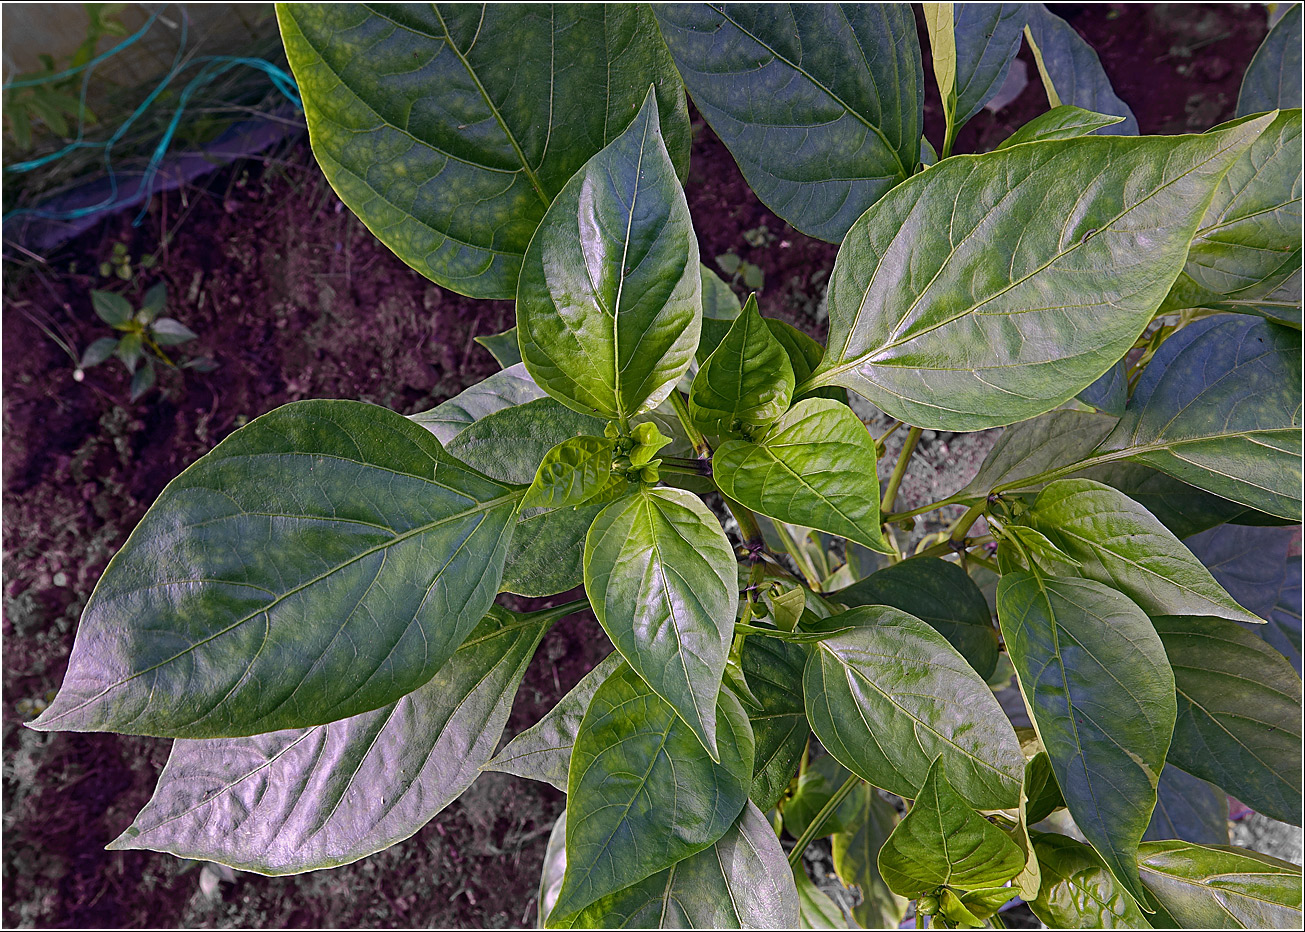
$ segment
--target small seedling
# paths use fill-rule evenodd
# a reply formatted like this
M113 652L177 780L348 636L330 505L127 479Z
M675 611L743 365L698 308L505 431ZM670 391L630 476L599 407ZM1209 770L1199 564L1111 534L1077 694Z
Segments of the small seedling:
M92 290L91 299L95 312L103 321L122 334L117 337L103 337L91 343L82 356L73 378L82 381L86 369L117 357L132 375L131 400L135 401L153 386L156 380L155 359L173 368L196 368L207 372L212 366L211 360L204 358L186 360L178 366L168 356L162 348L183 344L197 338L197 334L173 318L159 316L166 304L166 284L158 283L147 291L139 308L134 309L126 298L113 292Z

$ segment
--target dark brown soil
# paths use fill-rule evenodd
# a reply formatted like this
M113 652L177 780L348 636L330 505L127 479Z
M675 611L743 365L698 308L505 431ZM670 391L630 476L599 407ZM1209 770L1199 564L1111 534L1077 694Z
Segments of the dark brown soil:
M20 726L60 683L80 610L107 561L166 483L238 425L282 403L309 397L359 398L409 413L430 407L498 368L472 338L511 326L511 303L471 301L438 289L392 257L336 199L300 141L269 158L223 170L204 187L158 198L142 228L120 215L41 263L7 263L3 327L4 477L3 919L6 926L108 927L231 926L311 927L532 926L536 885L546 836L564 801L551 787L489 774L408 842L346 868L273 880L245 874L205 895L197 866L162 854L104 852L148 798L168 750L164 741L108 735L39 734ZM1263 11L1246 5L1150 6L1136 5L1058 7L1096 47L1121 96L1133 105L1145 133L1201 130L1230 116L1244 68L1265 31ZM795 232L758 203L710 129L698 126L688 192L705 262L730 251L765 271L762 310L823 336L818 304L837 249ZM79 383L68 355L38 326L63 334L77 352L107 332L92 313L87 293L106 284L94 271L122 241L136 258L157 251L159 264L118 289L133 299L158 280L169 284L169 311L201 335L190 355L211 355L220 365L214 373L162 372L158 390L129 404L127 377L115 361L93 369ZM606 639L591 616L577 616L556 626L526 675L508 729L512 734L532 723L608 650ZM1031 65L1031 84L1018 101L997 115L982 113L961 133L957 151L988 148L1047 105ZM941 137L936 98L928 98L929 136Z

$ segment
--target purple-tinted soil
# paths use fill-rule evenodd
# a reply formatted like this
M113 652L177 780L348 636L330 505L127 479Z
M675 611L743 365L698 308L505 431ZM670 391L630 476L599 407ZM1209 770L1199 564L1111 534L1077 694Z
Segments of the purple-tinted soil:
M205 895L197 866L162 854L103 851L148 799L169 747L166 741L98 734L39 734L20 726L61 682L79 613L106 563L166 483L241 423L286 402L311 397L358 398L410 413L430 407L498 369L472 338L512 326L512 303L472 301L437 288L398 261L337 201L301 140L272 157L231 167L198 187L156 198L145 226L132 228L129 215L114 217L42 262L7 263L3 327L4 468L4 924L66 927L273 926L532 926L537 879L548 831L563 805L563 796L548 786L490 773L410 840L352 866L297 877L268 879L245 874ZM1199 131L1230 117L1243 71L1266 29L1259 5L1119 5L1056 6L1097 48L1117 90L1134 108L1144 133ZM687 191L705 262L730 251L765 271L762 310L823 337L817 308L837 247L797 234L757 201L713 132L698 124ZM107 283L95 271L119 241L136 257L157 252L158 265L114 286L133 300L158 280L168 283L168 311L201 335L178 355L211 355L219 364L213 373L162 371L157 390L130 404L127 374L113 361L76 380L71 360L37 324L65 333L78 352L108 331L93 315L87 293ZM563 621L549 635L527 673L507 728L513 734L534 722L610 648L596 622L588 614ZM980 113L961 134L956 151L987 150L1047 105L1032 62L1030 87L999 114ZM926 126L935 144L942 133L931 74Z

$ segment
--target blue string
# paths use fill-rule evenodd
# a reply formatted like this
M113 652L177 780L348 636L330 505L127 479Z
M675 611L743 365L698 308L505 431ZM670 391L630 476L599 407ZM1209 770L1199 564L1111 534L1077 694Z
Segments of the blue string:
M181 71L193 65L202 64L201 70L187 84L180 95L176 109L145 169L139 190L147 192L171 143L190 98L194 92L233 68L242 65L262 71L277 90L301 111L302 104L295 81L287 72L265 59L236 56L205 56L183 63L182 54L186 44L188 20L183 10L180 41L173 65L169 72L105 143L84 142L84 122L79 120L77 138L57 151L40 158L4 167L5 171L18 173L31 171L58 160L81 148L102 148L110 187L110 194L98 204L64 211L54 211L31 208L16 209L3 216L3 222L17 215L32 215L49 219L74 220L112 208L118 197L117 176L112 165L112 149L167 88ZM35 81L15 82L5 85L5 89L44 83L84 71L79 105L84 113L92 66L109 57L122 51L140 39L158 17L165 7L152 14L140 30L109 51L76 68ZM147 199L132 224L137 227L143 222L149 203Z

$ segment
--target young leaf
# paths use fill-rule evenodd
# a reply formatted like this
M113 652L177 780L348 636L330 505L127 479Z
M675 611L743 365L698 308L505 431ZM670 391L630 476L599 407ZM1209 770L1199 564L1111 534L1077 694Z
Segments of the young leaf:
M552 202L525 254L517 295L517 322L522 359L540 387L573 409L622 422L664 400L691 362L700 335L701 279L698 267L698 248L685 197L661 137L654 94L650 90L638 115L625 132L585 163Z
M1016 807L1025 764L1017 739L991 690L946 640L925 623L891 607L873 606L849 610L826 622L848 630L826 637L814 645L804 673L804 695L811 729L833 756L867 782L908 798L915 796L936 757L945 757L954 787L973 805L984 809Z
M1194 230L1224 174L1270 121L1267 116L1213 134L1172 137L1096 137L1023 145L981 155L950 158L894 188L856 222L838 254L829 289L830 338L822 366L797 392L828 385L844 385L907 423L936 429L969 431L1012 423L1052 409L1092 383L1132 347L1180 271ZM1030 216L1064 217L1066 222L1029 225ZM1016 249L994 252L996 243L1017 243ZM1047 176L1059 179L1052 187L1033 181Z
M1049 577L1036 572L1015 571L1002 576L997 589L997 607L1003 636L1026 702L1067 805L1077 825L1119 879L1141 903L1145 900L1135 863L1136 848L1149 823L1156 800L1156 786L1171 739L1176 711L1172 674L1162 644L1146 615L1124 596L1095 581Z
M179 345L198 338L198 334L174 319L165 317L154 321L150 328L151 337L159 346L166 346Z
M654 7L665 39L699 111L730 150L749 185L762 202L804 234L839 243L859 214L915 170L922 131L923 74L913 14L907 4L779 4L740 5L676 4Z
M844 537L880 552L890 552L880 530L879 491L876 475L877 457L873 438L849 407L833 400L816 398L799 401L756 442L732 440L720 445L713 457L713 475L723 493L751 509L772 518Z
M475 337L475 342L485 348L504 369L508 368L522 361L518 343L516 327L514 326L506 331L492 335Z
M1095 133L1097 130L1123 122L1124 117L1098 113L1069 105L1057 106L1027 122L995 148L1004 149L1024 143L1049 140L1077 138Z
M543 615L519 616L495 606L433 680L391 705L326 725L243 738L176 741L153 798L111 848L156 850L269 875L297 873L348 864L409 837L470 786L493 749L509 714L518 685L551 619Z
M146 291L142 299L140 310L145 316L145 323L155 320L165 307L167 290L165 282L158 282Z
M1194 776L1210 781L1270 817L1299 824L1301 816L1302 679L1276 650L1240 626L1218 619L1170 618L1158 617L1153 620L1172 665L1178 694L1178 715L1168 759Z
M1061 793L1049 758L1045 751L1038 751L1028 762L1026 767L1025 788L1027 797L1026 810L1026 823L1032 825L1041 822L1057 809L1065 807L1065 802Z
M737 604L737 572L733 552L718 521L696 496L674 489L645 490L607 507L595 520L587 536L584 559L584 586L599 622L630 665L675 710L716 758L715 709L731 641Z
M911 809L885 841L878 857L878 868L890 890L909 899L936 894L944 886L960 892L1000 886L1024 869L1025 857L1018 847L1002 830L979 815L947 781L944 760L940 757L933 762Z
M1105 584L1126 595L1149 615L1205 615L1258 624L1262 620L1235 602L1193 554L1150 513L1114 488L1089 479L1064 479L1047 484L1023 519L1047 536L1054 545L1078 565L1071 572Z
M449 4L378 9L330 4L283 4L276 9L286 52L302 95L314 154L342 200L405 262L440 285L476 298L513 298L527 244L548 207L575 171L626 128L654 82L673 163L686 170L691 136L682 86L648 9L618 3L554 8L529 5Z
M1138 135L1138 123L1129 106L1116 95L1095 51L1065 20L1053 14L1041 3L1028 3L1026 32L1052 107L1072 105L1100 113L1118 115L1125 118L1117 131L1123 135Z
M490 414L501 409L548 397L528 375L523 364L517 364L492 375L432 409L409 415L410 419L435 435L441 444L446 444L469 425Z
M522 502L522 508L542 508L555 509L582 504L597 495L613 482L612 467L614 452L614 442L604 437L582 436L568 439L551 448L544 456Z
M956 94L957 72L957 58L955 16L952 3L923 3L922 10L928 33L933 69L942 104L949 138L953 135L960 122L956 116L957 102Z
M802 673L808 650L801 644L768 637L749 637L744 642L742 653L742 668L749 684L763 707L755 714L750 714L755 744L754 771L750 797L759 807L768 810L776 804L788 788L806 746L810 733L801 692Z
M1034 833L1034 846L1042 876L1042 885L1036 898L1028 900L1029 907L1040 920L1050 928L1147 928L1149 923L1133 898L1114 876L1099 855L1090 847L1063 835Z
M1183 928L1297 928L1302 923L1302 871L1300 866L1247 849L1229 846L1204 846L1182 841L1145 842L1139 850L1139 867L1143 881L1159 903Z
M992 623L991 614L983 594L960 566L934 557L917 557L888 567L830 596L830 600L852 607L866 605L890 605L926 622L946 638L984 680L993 674L997 661L997 633Z
M689 397L689 410L694 423L709 434L724 435L743 433L747 435L774 422L789 408L794 384L793 368L785 349L775 338L758 310L755 295L752 295L718 347L702 365L693 381Z
M1165 340L1140 379L1124 417L1101 446L1102 451L1125 451L1129 458L1150 465L1192 485L1265 512L1299 521L1301 517L1301 333L1257 319L1231 315L1217 315L1193 322Z
M130 303L123 297L115 293L99 290L92 290L90 295L94 311L105 323L116 328L126 324L132 319L134 311Z
M114 353L123 363L129 372L134 374L139 364L144 356L143 341L140 333L130 332L123 335L119 340Z
M1237 115L1241 116L1277 109L1298 108L1302 107L1302 93L1300 77L1302 66L1302 9L1300 3L1291 3L1270 31L1253 58L1243 79L1237 106Z
M515 405L487 414L465 428L445 444L448 452L474 468L500 481L521 485L531 484L545 458L556 446L574 438L602 434L604 425L602 421L569 409L550 397Z
M585 675L540 721L514 738L482 768L549 783L561 791L566 792L572 750L583 718L597 689L623 661L619 653L613 652Z
M1229 813L1227 795L1220 789L1170 764L1166 764L1159 781L1157 806L1142 841L1177 839L1208 845L1226 845L1229 841L1228 817Z
M954 28L956 61L955 124L958 129L975 116L1002 86L1018 53L1027 16L1024 3L956 3L954 7Z
M710 846L726 832L747 803L753 763L753 740L747 719L738 701L727 689L720 692L719 764L710 758L695 735L628 665L619 668L597 689L577 733L569 774L566 840L567 876L551 918L560 920L611 894L658 872Z
M91 343L85 351L78 365L83 369L98 365L113 356L119 341L116 337L102 337Z
M146 356L145 364L135 371L130 385L130 397L132 401L137 400L155 384L155 371L152 359Z
M105 730L174 737L233 737L322 724L388 705L424 684L441 668L492 604L511 537L519 494L457 463L428 432L388 409L351 401L302 401L279 408L235 432L170 483L108 567L85 609L61 694L32 726L42 730Z
M876 788L864 783L851 795L858 803L858 817L847 831L835 834L832 840L832 855L835 871L845 886L858 886L862 895L861 903L852 908L853 918L865 929L896 928L904 916L908 901L890 890L879 871L878 858L880 850L899 820L897 810L881 797Z

